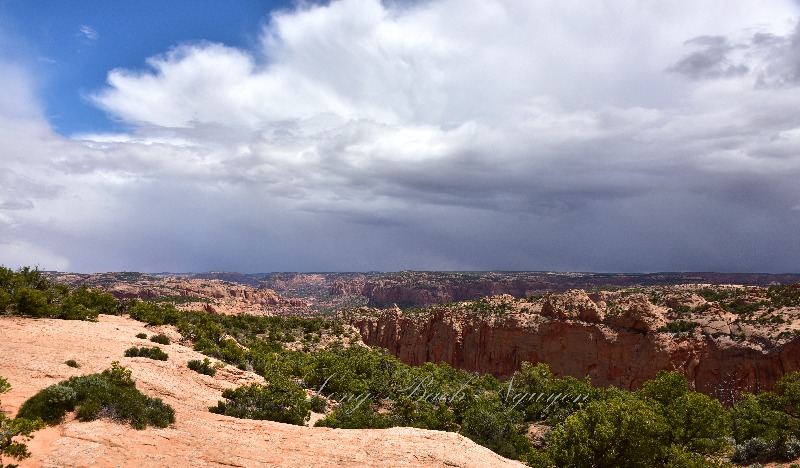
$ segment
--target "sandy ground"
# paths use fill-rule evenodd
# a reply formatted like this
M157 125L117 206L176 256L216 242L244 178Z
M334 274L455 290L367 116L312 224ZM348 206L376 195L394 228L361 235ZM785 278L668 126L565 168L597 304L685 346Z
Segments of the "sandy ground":
M13 386L11 391L1 397L3 410L12 417L24 401L41 389L72 376L101 372L117 360L131 369L138 388L147 395L161 398L176 409L176 423L170 428L138 430L105 420L83 423L71 420L38 432L28 445L33 456L21 463L21 467L137 467L160 466L178 467L201 466L256 467L264 466L319 467L333 466L366 467L420 466L425 467L499 467L524 465L501 457L457 434L408 428L395 428L384 430L348 430L302 427L271 422L236 419L211 413L206 410L220 400L223 389L262 380L259 376L230 367L223 368L213 378L193 372L186 367L187 360L204 358L188 347L177 344L161 346L169 355L168 362L123 357L126 348L154 344L134 336L139 333L153 334L158 332L126 317L100 316L99 323L0 317L0 372ZM68 359L75 359L82 367L75 369L63 364Z

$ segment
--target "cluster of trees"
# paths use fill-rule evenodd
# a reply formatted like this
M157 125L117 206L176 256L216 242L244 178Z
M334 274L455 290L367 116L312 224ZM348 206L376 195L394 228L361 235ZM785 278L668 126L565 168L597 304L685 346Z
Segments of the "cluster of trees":
M66 285L52 282L40 270L24 267L16 271L0 266L0 313L27 316L39 318L51 318L81 320L96 320L98 314L118 314L118 301L111 295L98 290L90 290L85 285L71 291Z
M724 466L724 462L708 457L723 455L729 447L727 438L730 434L730 421L726 411L719 402L706 396L689 390L687 382L682 375L674 372L660 372L655 379L648 382L637 392L624 392L612 388L601 391L601 397L567 416L561 423L555 425L545 440L546 447L526 455L529 461L536 461L537 466L606 467L667 466L682 467Z

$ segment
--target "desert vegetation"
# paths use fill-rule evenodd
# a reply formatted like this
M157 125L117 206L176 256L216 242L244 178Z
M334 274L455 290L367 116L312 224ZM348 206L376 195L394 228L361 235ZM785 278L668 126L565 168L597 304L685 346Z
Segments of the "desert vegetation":
M68 412L75 411L76 417L79 421L89 421L99 418L108 418L118 422L128 423L136 429L143 429L148 426L165 427L175 422L174 410L157 398L150 398L144 395L137 389L130 370L114 362L111 367L98 374L74 377L43 389L23 403L16 418L42 421L48 425L54 425L60 423Z
M170 340L167 336L162 333L160 334L151 336L149 340L152 342L164 345L168 345L170 344Z
M113 296L96 289L89 289L84 285L71 290L66 285L52 282L40 270L24 267L16 271L0 266L0 313L39 318L50 318L84 320L95 320L100 313L107 314L117 313L118 302Z
M157 346L152 347L131 347L125 351L125 357L143 357L155 360L167 361L169 355L166 353Z
M5 464L4 459L10 459L19 461L30 457L30 453L27 447L26 442L32 438L31 434L35 431L45 426L42 420L37 418L27 418L17 417L12 419L8 417L0 410L0 468L12 468L18 466L15 464ZM6 379L0 376L0 395L8 392L12 388Z
M207 375L213 377L215 376L217 371L217 367L211 363L211 362L208 358L204 358L202 361L198 360L192 360L188 361L187 366L190 369L201 374Z
M217 406L209 408L211 412L240 418L268 420L303 426L310 416L310 404L306 399L306 395L302 388L278 375L273 375L269 383L264 385L256 383L234 389L226 389L221 396L227 400L218 402Z
M524 460L532 466L726 466L732 462L793 461L800 432L794 408L800 374L790 374L780 381L775 391L741 395L734 407L726 408L715 399L690 390L686 379L676 372L663 372L636 392L593 387L588 379L554 378L547 365L524 363L521 371L505 381L452 368L446 364L406 365L383 350L350 345L342 325L330 320L281 317L216 316L172 310L169 305L141 304L130 309L140 318L153 324L172 324L195 343L195 349L233 365L253 370L264 376L266 383L226 391L213 412L239 417L304 424L313 406L326 413L316 426L342 428L382 428L404 426L458 432L506 457ZM319 339L325 332L337 338L321 349L291 349L285 345ZM685 333L697 324L679 322L670 332ZM476 313L491 314L490 302L480 302ZM527 435L532 425L542 429L537 437ZM499 315L507 313L508 305L499 304Z

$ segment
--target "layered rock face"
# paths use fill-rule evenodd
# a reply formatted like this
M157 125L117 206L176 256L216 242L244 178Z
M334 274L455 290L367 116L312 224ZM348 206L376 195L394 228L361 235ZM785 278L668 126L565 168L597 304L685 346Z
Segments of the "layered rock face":
M294 298L283 298L270 289L255 289L251 286L215 279L196 279L186 278L179 275L169 276L156 276L140 274L110 274L89 275L61 275L57 279L74 287L82 284L102 289L120 299L160 300L164 302L174 302L177 308L185 310L195 310L221 314L233 314L274 315L278 314L309 315L313 313L305 300Z
M117 283L105 289L119 299L128 298L146 299L171 296L200 297L218 299L237 299L252 303L266 305L278 305L287 303L287 300L280 298L273 290L256 290L251 287L219 280L174 279L168 278L156 283L134 284Z
M523 282L518 282L523 284L488 281L479 281L463 284L455 284L451 283L426 285L422 287L385 279L378 279L364 283L360 293L369 299L369 303L378 306L401 304L412 306L423 306L458 301L469 300L487 296L502 294L510 294L516 297L521 297L527 295L529 291L535 291L534 286Z
M684 374L696 390L729 402L741 391L757 391L771 388L775 381L787 372L800 371L800 335L784 332L795 327L793 321L779 329L755 328L710 305L700 315L691 317L696 326L685 334L662 331L670 321L671 308L653 304L642 294L622 296L611 293L592 297L582 291L571 291L563 294L553 295L532 303L501 296L488 300L493 306L502 305L500 314L479 314L474 306L466 305L432 308L429 315L405 315L397 308L385 311L379 316L355 316L349 322L359 330L364 343L386 348L406 363L417 365L428 361L445 362L457 368L509 378L524 361L547 363L556 376L590 377L595 386L613 385L631 391L654 377L659 370L675 370ZM782 316L791 318L799 315L800 311L785 309ZM682 301L691 302L698 297L687 294Z

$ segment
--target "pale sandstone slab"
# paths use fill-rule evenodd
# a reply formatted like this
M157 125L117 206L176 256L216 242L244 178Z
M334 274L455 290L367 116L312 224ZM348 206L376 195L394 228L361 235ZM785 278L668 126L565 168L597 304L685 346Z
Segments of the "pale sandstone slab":
M170 355L167 362L123 357L124 350L132 346L152 345L149 341L134 338L137 333L154 333L142 324L125 317L101 316L98 323L52 320L37 320L0 317L0 372L13 386L12 391L2 397L3 409L14 415L23 401L41 389L72 376L100 372L116 360L132 369L138 388L149 396L159 397L175 408L177 421L171 428L138 430L104 420L85 423L69 420L61 425L37 432L29 445L33 457L23 462L21 467L136 467L159 466L180 467L201 466L267 467L271 466L308 467L342 466L347 467L491 467L524 466L517 462L505 459L457 434L408 428L381 430L344 430L302 427L263 421L242 420L209 413L206 408L216 403L223 389L261 380L257 375L228 367L222 369L214 379L186 369L186 361L204 357L187 347L176 344L161 347ZM74 369L62 363L73 358L83 367Z

